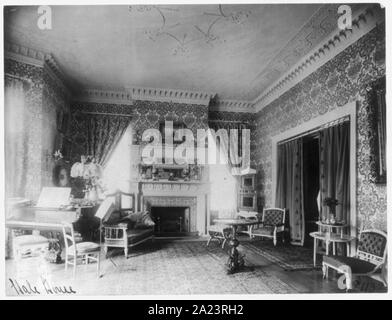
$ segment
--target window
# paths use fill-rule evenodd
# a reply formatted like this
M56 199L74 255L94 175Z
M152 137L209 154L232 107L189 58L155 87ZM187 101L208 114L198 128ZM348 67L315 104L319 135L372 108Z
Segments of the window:
M131 156L132 134L132 128L133 127L129 126L121 138L118 144L109 159L104 169L103 174L103 179L106 186L109 192L114 192L117 188L125 192L129 191L130 182L132 175L131 169L132 167L132 161L134 161Z

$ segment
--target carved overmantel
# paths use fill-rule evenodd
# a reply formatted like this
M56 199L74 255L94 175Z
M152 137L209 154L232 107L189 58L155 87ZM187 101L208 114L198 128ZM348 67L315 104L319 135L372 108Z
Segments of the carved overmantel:
M206 193L207 191L208 184L195 181L194 182L190 181L145 181L141 180L143 181L139 181L140 186L139 190L140 190L142 194L147 194L172 195L173 193L183 195L183 196L188 195L195 195L201 193Z
M149 165L143 165L141 157L141 146L137 145L131 145L132 162L131 165L132 178L130 182L130 191L136 195L136 210L149 210L148 206L189 207L191 214L191 231L203 235L207 233L207 222L209 218L209 207L210 185L208 178L208 166L198 166L198 171L197 178L191 175L183 176L176 176L171 180L151 175L143 174L143 166L149 167ZM185 168L185 165L180 165L156 164L151 166L167 170L176 170ZM149 179L144 177L149 175Z

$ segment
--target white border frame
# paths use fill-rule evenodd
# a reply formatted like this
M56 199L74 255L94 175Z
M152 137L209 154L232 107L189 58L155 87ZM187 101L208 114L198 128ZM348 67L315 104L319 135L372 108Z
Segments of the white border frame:
M272 137L272 201L275 202L276 190L277 168L277 148L278 142L300 135L330 122L349 115L350 121L350 236L357 237L357 223L356 200L357 160L356 148L357 136L357 130L356 132L357 122L356 112L358 101L353 101L342 107L339 107L325 114L312 119L298 126ZM351 252L355 252L355 245L354 240L351 245Z

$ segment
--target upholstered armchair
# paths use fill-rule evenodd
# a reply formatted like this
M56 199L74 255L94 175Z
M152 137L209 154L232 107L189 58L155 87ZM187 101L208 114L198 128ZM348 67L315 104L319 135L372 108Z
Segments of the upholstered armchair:
M276 247L278 234L281 233L282 235L282 240L284 243L284 235L283 237L285 218L286 210L278 208L268 208L263 210L262 218L261 223L250 228L250 234L251 238L258 237L269 238L273 239L274 246Z
M355 257L350 257L333 255L323 256L323 261L322 265L324 278L328 278L328 270L331 268L344 275L338 279L338 284L341 289L351 290L353 286L353 277L362 276L368 276L376 279L382 282L385 286L387 285L386 280L382 276L382 272L386 263L387 243L387 235L383 232L372 229L361 231Z

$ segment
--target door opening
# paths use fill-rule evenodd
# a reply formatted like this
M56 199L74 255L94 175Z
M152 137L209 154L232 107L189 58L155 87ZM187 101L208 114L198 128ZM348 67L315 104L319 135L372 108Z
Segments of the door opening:
M317 227L316 223L319 218L319 211L317 199L320 187L319 172L319 141L318 134L303 137L303 200L305 224L305 237L304 246L313 246L312 238L309 235L310 232L317 231Z

